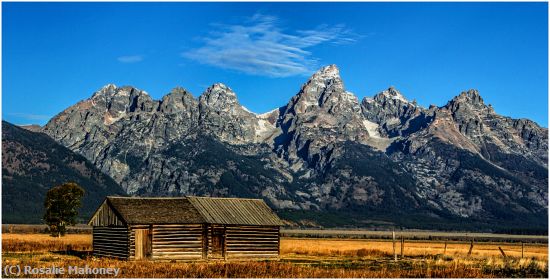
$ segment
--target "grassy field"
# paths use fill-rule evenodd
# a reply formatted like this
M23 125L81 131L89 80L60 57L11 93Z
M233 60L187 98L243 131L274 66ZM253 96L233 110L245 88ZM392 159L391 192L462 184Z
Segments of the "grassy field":
M490 233L468 232L452 232L430 231L407 230L405 231L395 231L398 237L403 236L407 239L411 240L442 240L469 241L473 239L477 241L493 242L530 242L547 243L548 239L548 235L525 235L503 234ZM385 231L341 229L284 229L280 231L284 237L329 238L347 238L370 239L392 239L392 231Z
M394 262L392 241L349 239L312 239L282 238L281 243L281 261L272 261L184 262L155 262L145 261L131 262L105 258L96 258L89 255L91 248L91 236L87 234L72 234L62 238L54 238L44 234L2 234L2 257L3 266L12 265L39 267L56 267L80 266L121 268L118 277L194 277L285 278L344 278L446 277L461 278L484 277L523 277L546 278L548 274L548 247L546 243L538 244L527 244L524 249L524 258L521 258L521 246L517 243L475 243L471 256L466 255L471 244L463 242L448 242L445 254L442 241L417 241L405 240L404 258L400 258L400 244L396 244L399 260ZM79 275L64 275L42 275L42 277L79 277ZM499 250L499 245L509 257L503 258ZM87 278L91 275L80 275Z

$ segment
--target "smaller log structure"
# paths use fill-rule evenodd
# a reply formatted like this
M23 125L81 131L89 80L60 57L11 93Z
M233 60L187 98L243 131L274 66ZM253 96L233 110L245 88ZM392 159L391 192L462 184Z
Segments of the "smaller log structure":
M100 257L109 257L130 260L150 259L155 260L189 260L212 259L264 259L279 258L280 248L280 227L283 223L262 199L194 197L164 198L109 197L103 201L90 220L88 224L93 226L93 254Z

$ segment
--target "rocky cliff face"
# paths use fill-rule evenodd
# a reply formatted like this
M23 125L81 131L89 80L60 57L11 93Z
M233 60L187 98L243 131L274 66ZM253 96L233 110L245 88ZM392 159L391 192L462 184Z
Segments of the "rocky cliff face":
M197 100L183 88L177 88L160 100L153 100L143 91L130 87L105 86L88 99L80 102L57 115L42 130L65 146L83 155L118 182L129 194L150 195L210 195L263 197L278 209L311 210L325 212L352 211L360 217L366 216L406 224L412 216L438 223L449 221L473 220L488 224L498 221L510 224L526 216L533 217L522 222L545 225L547 213L547 130L528 120L498 116L490 106L485 104L477 91L471 90L460 94L444 106L424 108L408 100L398 91L392 87L360 103L355 95L347 91L335 65L320 68L286 105L265 114L254 114L239 104L236 93L223 84L213 84Z

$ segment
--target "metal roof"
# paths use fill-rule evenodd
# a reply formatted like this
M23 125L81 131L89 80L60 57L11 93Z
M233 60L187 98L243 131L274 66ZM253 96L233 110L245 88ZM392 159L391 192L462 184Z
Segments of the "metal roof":
M195 207L207 222L213 224L243 225L281 226L282 222L279 218L265 202L261 199L226 198L202 197L188 197L189 200Z

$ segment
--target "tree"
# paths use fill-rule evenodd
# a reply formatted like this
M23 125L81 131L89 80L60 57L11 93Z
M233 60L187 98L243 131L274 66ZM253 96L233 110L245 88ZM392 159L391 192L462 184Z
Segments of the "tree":
M84 194L84 191L78 184L69 182L52 188L47 192L45 202L44 204L46 211L44 215L44 222L48 225L51 235L55 237L65 236L66 231L66 225L75 225L78 211L81 205L81 200Z

